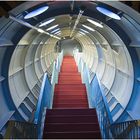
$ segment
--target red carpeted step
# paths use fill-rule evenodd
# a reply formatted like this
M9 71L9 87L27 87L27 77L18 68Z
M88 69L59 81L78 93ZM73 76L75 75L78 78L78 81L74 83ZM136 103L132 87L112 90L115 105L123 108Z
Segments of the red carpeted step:
M72 78L60 78L58 79L59 85L62 81L65 82L63 81L70 82L80 82L81 85L82 83L81 79L77 79L73 80Z
M91 116L93 115L89 116L84 115L82 116L81 114L80 118L78 115L73 117L75 118L74 120L72 115L66 116L62 116L58 115L60 116L47 116L47 118L45 122L46 123L82 123L80 122L85 123L92 123L96 122L97 124L98 120L96 116Z
M56 93L60 92L65 93L63 92L67 93L65 92L72 93L76 92L77 93L78 92L79 94L79 92L84 94L85 92L86 94L86 89L81 90L83 89L69 89L63 88L65 89L61 88L63 89L56 89L55 92Z
M70 132L74 131L72 132L79 131L86 131L84 130L89 131L96 131L98 130L99 132L99 127L97 127L98 123L99 122L93 123L84 123L80 122L82 123L47 123L45 128L44 130L48 132Z
M66 79L74 80L73 79L81 80L81 77L78 75L66 75L62 76L64 75L59 75L59 79L63 79L61 80Z
M66 104L67 103L71 103L76 104L77 102L81 103L85 103L85 99L66 99L68 100L63 99L59 100L61 99L56 99L56 101L55 101L57 104L62 103Z
M98 132L90 131L89 132L85 131L87 132L83 131L84 132L81 131L79 132L64 132L66 133L60 132L49 132L44 134L44 138L51 139L101 139L101 135L100 132L96 131Z
M47 109L47 115L50 115L48 116L52 115L56 116L57 115L62 115L63 113L64 116L75 115L91 115L98 116L96 114L96 110L94 109L76 109L78 110L74 109L69 109L67 110L63 109L65 110L61 109L52 109L54 110L50 109Z
M71 95L72 96L77 95L87 97L82 94L86 94L86 92L84 91L70 91L66 90L68 91L55 91L55 95L59 96L57 95L61 96L66 95ZM86 102L88 101L86 100L85 100Z
M82 82L80 81L63 81L59 82L59 84L82 84Z
M62 96L58 95L55 95L54 98L54 100L63 100L61 99L66 100L66 98L69 99L73 100L76 99L80 99L78 100L83 99L87 99L87 98L86 94L85 96L73 95L60 95Z
M55 87L55 91L56 90L60 89L59 90L63 89L63 90L67 89L78 90L86 90L86 88L84 84L79 84L75 85L71 84L65 85L61 84L57 84Z
M55 103L53 104L53 108L61 108L59 109L64 108L68 109L75 108L88 108L88 103L83 102L85 103L80 103L80 102L73 104L75 103L69 103L71 102L67 103Z

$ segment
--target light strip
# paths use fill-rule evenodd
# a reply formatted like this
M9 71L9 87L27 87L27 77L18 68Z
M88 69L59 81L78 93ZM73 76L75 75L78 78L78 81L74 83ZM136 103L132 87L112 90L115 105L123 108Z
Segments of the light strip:
M62 33L60 32L58 33L56 34L59 35Z
M59 24L52 26L49 28L45 30L47 31L52 30L53 29L59 26L57 25Z
M50 33L54 33L60 30L60 28L58 28L54 30Z
M80 10L76 20L72 30L70 36L71 38L79 22L81 17L84 12L85 11Z
M91 31L96 31L94 29L86 25L82 25L84 24L81 25Z
M42 29L38 28L37 27L30 24L20 19L18 19L10 15L9 18L18 23L22 25L35 30L41 33L47 34L48 35L59 40L61 39L61 38L55 35L49 33Z
M45 31L41 29L37 29L38 32L42 33L46 32Z
M39 27L42 27L54 21L56 19L52 18L54 19L51 19L47 21L40 24Z
M61 31L56 31L58 32L54 33L55 34L61 33Z
M79 29L85 33L89 33L89 32L83 29Z
M79 32L80 34L84 35L86 34L80 31Z
M25 19L29 19L36 16L41 14L46 11L49 7L48 6L44 6L42 7L41 7L27 14L24 18Z
M101 27L99 28L103 28L103 25L97 22L90 19L87 19L87 21L88 21L96 26Z

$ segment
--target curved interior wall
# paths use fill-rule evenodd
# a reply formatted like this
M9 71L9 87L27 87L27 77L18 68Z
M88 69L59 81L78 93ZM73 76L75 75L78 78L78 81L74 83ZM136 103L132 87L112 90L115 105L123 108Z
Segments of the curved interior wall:
M31 30L23 37L16 47L12 56L10 65L9 70L9 86L12 98L17 109L22 116L26 121L28 121L33 111L34 110L35 110L39 94L43 77L44 73L46 73L47 72L49 77L51 77L53 63L57 56L57 55L54 51L54 47L57 41L56 39L45 37L47 36L43 34L39 34L37 31Z
M140 119L139 103L139 78L140 72L138 71L140 54L139 51L139 22L137 17L134 16L132 18L131 9L118 2L115 2L116 4L121 5L118 9L123 11L122 21L116 21L112 19L108 21L105 20L106 18L95 10L95 4L90 2L90 6L88 8L86 1L81 3L86 6L87 9L84 13L85 17L83 17L83 21L86 17L86 16L93 17L92 12L98 15L94 18L100 19L104 24L103 30L88 23L91 27L95 28L96 32L91 32L83 36L75 35L75 38L80 44L82 48L81 56L86 63L89 68L91 73L91 77L96 73L98 77L102 84L102 87L105 92L106 99L107 99L110 111L114 121L122 121L136 119ZM51 78L52 64L55 59L56 59L57 55L54 50L57 40L49 37L43 34L40 34L33 30L29 31L21 40L21 38L29 29L11 20L6 18L2 18L1 23L0 34L2 39L5 39L3 45L5 47L1 47L1 77L0 75L1 83L1 102L4 110L0 110L1 120L4 118L3 112L6 110L5 112L9 113L7 120L11 117L15 110L18 109L19 114L21 115L24 120L28 121L36 105L43 74L47 72ZM70 11L63 11L67 8L67 4L64 9L64 4L55 7L59 9L58 15ZM70 34L70 29L69 29L63 25L62 27L63 36ZM17 9L10 11L16 15L21 12L24 8L23 6L20 10L19 6ZM47 18L55 15L57 13L52 13L52 15L48 15ZM9 54L6 61L4 59L8 52ZM11 54L12 56L10 65L10 70L8 66L10 61ZM12 102L9 106L8 104L8 99ZM61 15L58 23L62 22ZM5 92L5 88L6 86L10 87ZM23 30L17 38L17 34L22 30ZM130 12L126 13L123 9L128 10ZM81 24L79 24L77 29L81 27ZM77 1L75 6L79 6ZM28 5L30 7L34 5ZM132 13L136 13L133 10ZM40 21L42 18L40 15ZM75 30L75 34L78 32ZM14 50L13 56L12 54L13 50ZM9 81L9 86L8 85L8 79ZM4 60L6 64L4 65ZM8 67L3 67L6 65Z

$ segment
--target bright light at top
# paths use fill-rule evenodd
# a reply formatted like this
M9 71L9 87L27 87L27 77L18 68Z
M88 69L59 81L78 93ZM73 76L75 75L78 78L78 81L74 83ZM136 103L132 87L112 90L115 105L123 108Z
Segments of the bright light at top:
M45 22L40 24L39 27L45 26L46 25L54 21L56 19L52 18L54 19L51 19Z
M81 25L91 31L96 31L94 29L88 26L84 25Z
M89 32L83 29L79 29L85 33L89 33Z
M45 30L47 30L48 31L53 29L57 27L58 25L59 24L55 25Z
M87 21L88 21L96 26L101 27L99 28L103 28L103 25L97 22L90 19L87 19Z
M41 14L46 11L49 7L48 6L44 6L42 7L41 7L27 14L24 18L24 19L28 19L36 16Z
M54 30L50 33L54 33L60 30L60 28L58 28Z
M43 33L44 33L44 30L40 29L37 29L38 32Z
M97 10L103 14L109 17L114 19L119 20L121 19L118 15L107 9L102 7L96 7Z

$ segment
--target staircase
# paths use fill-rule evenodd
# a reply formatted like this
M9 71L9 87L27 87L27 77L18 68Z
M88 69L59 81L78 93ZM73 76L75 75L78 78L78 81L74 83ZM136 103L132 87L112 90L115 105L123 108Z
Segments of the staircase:
M54 95L53 108L54 109L48 110L47 110L45 122L44 127L44 131L43 138L47 138L49 139L51 138L56 139L56 138L63 139L61 138L68 139L79 138L81 139L94 138L98 139L101 138L99 125L95 109L88 109L88 103L87 99L86 88L84 84L82 84L81 78L76 65L74 58L71 56L65 56L62 63L61 71L59 75L58 83L55 87Z

